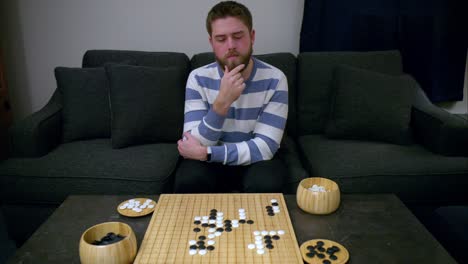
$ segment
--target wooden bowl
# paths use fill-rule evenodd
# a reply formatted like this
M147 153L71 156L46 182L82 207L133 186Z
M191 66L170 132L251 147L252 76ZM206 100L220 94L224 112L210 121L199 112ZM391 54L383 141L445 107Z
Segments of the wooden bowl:
M81 237L79 247L79 251L81 263L86 264L98 263L103 264L117 263L122 264L132 263L137 253L137 244L135 234L129 225L119 222L106 222L91 227L84 232ZM92 243L97 240L101 240L101 238L105 236L110 232L124 236L126 236L121 241L106 245L93 245Z
M303 210L309 213L322 215L323 214L329 214L335 211L338 207L340 203L340 191L338 185L333 181L329 179L317 177L313 177L311 178L307 178L302 180L298 186L296 197L298 206ZM314 185L323 186L327 192L315 192L308 189Z

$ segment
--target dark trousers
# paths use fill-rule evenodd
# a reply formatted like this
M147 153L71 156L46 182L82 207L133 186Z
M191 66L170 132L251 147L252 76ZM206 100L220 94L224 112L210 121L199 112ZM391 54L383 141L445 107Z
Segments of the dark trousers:
M193 160L182 160L178 170L175 176L174 193L218 193L233 192L264 193L273 193L282 192L283 182L286 177L287 172L286 168L281 159L275 157L271 160L258 162L247 166L230 166L219 163L211 163Z

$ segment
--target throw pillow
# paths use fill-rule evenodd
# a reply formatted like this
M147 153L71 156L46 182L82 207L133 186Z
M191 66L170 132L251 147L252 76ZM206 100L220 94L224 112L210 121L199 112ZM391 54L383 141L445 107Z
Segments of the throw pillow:
M106 138L110 137L110 114L108 94L109 88L106 73L104 68L78 68L56 67L55 72L57 86L62 95L63 103L62 117L63 121L63 142L69 142L75 140L95 138Z
M140 66L116 65L107 65L106 69L110 83L111 129L112 147L119 148L145 143L174 142L180 137L182 132L183 118L183 112L184 90L186 78L184 70L176 67L157 68Z
M353 139L381 141L405 145L411 143L411 132L409 127L412 102L416 85L416 83L409 75L393 76L343 65L339 65L334 70L332 84L332 95L330 117L326 126L325 135L331 138Z

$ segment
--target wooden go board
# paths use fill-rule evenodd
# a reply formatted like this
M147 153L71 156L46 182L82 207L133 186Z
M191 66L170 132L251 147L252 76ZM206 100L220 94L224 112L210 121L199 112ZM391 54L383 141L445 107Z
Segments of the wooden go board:
M283 195L279 193L263 194L165 194L161 195L134 263L266 263L303 263L302 258ZM214 231L210 228L221 229L221 231ZM221 228L220 219L225 224Z

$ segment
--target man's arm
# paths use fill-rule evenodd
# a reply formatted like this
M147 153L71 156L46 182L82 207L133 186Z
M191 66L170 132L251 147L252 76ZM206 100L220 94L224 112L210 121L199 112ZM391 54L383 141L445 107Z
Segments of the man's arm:
M271 159L279 148L286 124L288 109L288 90L286 77L283 75L274 91L273 95L269 99L263 111L258 118L254 131L254 137L253 139L237 143L226 143L220 146L211 146L211 162L220 162L229 165L248 165L259 161Z

